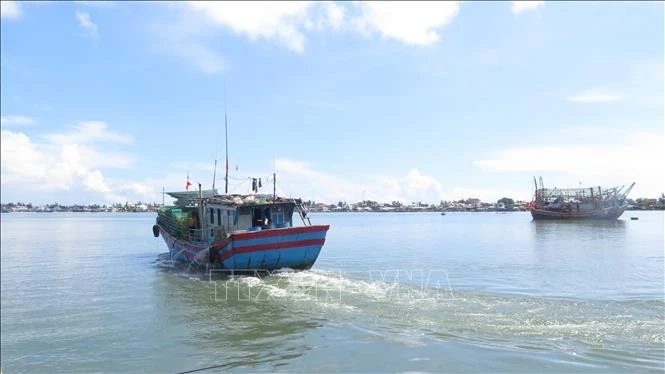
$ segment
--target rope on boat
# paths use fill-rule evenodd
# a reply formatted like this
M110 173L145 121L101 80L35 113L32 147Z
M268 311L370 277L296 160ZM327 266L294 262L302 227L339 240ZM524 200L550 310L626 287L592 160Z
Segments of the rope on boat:
M176 243L181 239L176 238L175 239L172 246L171 247L169 251L169 255L171 262L173 259L172 253L174 246L175 248Z

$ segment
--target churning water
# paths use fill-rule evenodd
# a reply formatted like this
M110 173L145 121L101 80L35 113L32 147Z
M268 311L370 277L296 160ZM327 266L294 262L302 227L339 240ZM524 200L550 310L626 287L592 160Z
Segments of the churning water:
M579 371L663 371L665 350L664 233L663 212L627 212L620 220L607 222L533 222L527 213L447 213L348 213L312 214L313 222L332 225L314 270L301 272L283 271L263 278L202 274L171 266L157 255L167 250L162 240L151 235L154 214L93 214L87 213L3 214L1 252L1 363L3 372L100 372L271 371L304 372ZM627 217L638 215L638 222Z

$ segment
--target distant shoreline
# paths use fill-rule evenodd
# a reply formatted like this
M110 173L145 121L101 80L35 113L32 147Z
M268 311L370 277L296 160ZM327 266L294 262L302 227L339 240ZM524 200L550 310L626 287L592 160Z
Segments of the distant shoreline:
M453 201L442 201L438 204L430 204L415 202L407 205L397 201L389 203L383 203L370 200L365 200L351 204L341 201L336 204L329 204L313 201L302 201L305 210L312 213L321 212L339 213L344 212L355 212L359 213L366 212L391 213L396 212L437 212L441 213L454 212L508 212L529 211L527 201L503 198L494 203L489 203L473 198L465 200ZM90 204L86 205L80 204L64 205L57 203L39 205L21 202L0 204L0 212L4 213L13 212L36 212L40 213L61 212L78 212L82 213L105 212L109 213L138 212L157 212L162 205L156 202L148 203L139 201L135 203L116 203L112 205ZM627 210L633 211L648 210L665 210L665 193L658 198L648 198L628 199L624 202L628 205Z
M439 213L519 213L530 212L527 210L519 209L521 210L449 210L445 211L437 210L395 210L389 211L373 210L365 211L343 210L335 210L327 211L311 210L307 213L331 213L335 214L342 213L356 213L358 214L367 213ZM90 214L99 213L156 213L156 210L134 211L75 211L71 210L51 211L40 211L36 210L22 211L6 211L2 210L1 214L18 213L18 214L29 213L42 213L46 214L51 213L86 213ZM654 208L629 208L625 211L665 211L665 207L656 207Z

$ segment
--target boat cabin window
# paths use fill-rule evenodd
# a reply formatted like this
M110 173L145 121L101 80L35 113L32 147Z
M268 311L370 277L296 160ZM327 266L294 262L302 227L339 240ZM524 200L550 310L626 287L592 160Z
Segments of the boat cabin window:
M220 226L222 225L221 220L221 209L217 209L217 225Z
M269 209L268 207L256 207L253 211L253 226L267 226L271 224Z
M274 226L277 227L281 227L285 226L285 217L284 206L280 205L278 205L271 208L271 220Z
M210 216L210 224L214 224L214 210L213 208L209 208Z
M241 207L237 213L234 217L234 223L238 228L243 229L248 228L253 226L253 216L252 218L253 210L250 208Z
M274 212L273 214L272 212L272 217L271 219L274 225L282 225L284 222L284 213L280 212Z

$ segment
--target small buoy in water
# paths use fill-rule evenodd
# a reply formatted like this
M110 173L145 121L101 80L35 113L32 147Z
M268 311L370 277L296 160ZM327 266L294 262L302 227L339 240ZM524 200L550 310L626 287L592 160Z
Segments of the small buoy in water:
M636 217L632 217L629 219L633 220L637 220L640 218Z

